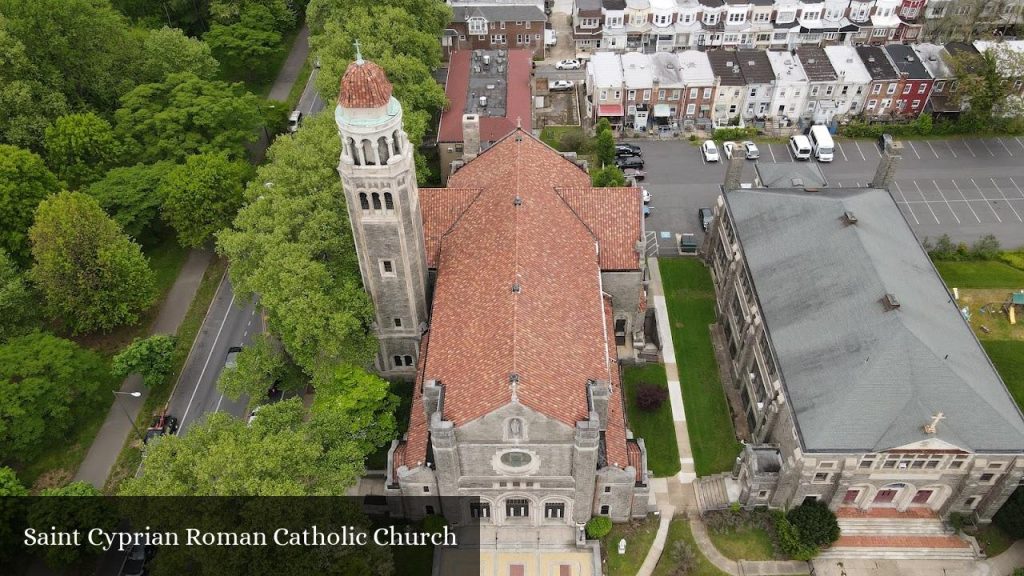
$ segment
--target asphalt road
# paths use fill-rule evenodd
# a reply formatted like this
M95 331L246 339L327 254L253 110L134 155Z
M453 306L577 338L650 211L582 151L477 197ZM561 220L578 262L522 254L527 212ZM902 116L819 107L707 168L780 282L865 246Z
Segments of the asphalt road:
M946 233L956 241L971 242L986 234L994 234L1005 248L1024 246L1024 137L981 138L904 141L904 152L891 193L918 238L935 238ZM643 149L647 175L644 185L652 194L652 212L646 223L648 232L657 236L661 254L675 253L675 233L694 233L699 242L703 236L697 217L698 208L712 206L719 194L725 171L725 163L704 163L697 147L685 140L645 141L633 141ZM878 146L872 141L838 139L834 162L820 165L831 186L865 186L872 179L880 157ZM784 144L759 143L762 163L794 161ZM742 181L752 183L754 161L748 161Z
M169 413L179 418L179 434L185 434L191 426L202 420L207 413L221 411L240 417L244 416L248 398L232 401L219 392L216 385L230 347L248 345L254 335L261 333L264 329L262 317L259 312L256 299L241 302L235 295L226 275L222 280L217 292L169 401Z

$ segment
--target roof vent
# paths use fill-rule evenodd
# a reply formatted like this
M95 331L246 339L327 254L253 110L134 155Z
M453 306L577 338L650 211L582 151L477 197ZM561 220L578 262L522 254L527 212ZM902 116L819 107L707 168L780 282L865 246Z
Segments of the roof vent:
M853 225L857 223L858 219L856 215L851 211L845 211L843 215L843 221L848 225Z
M514 197L513 204L515 206L521 206L522 204L522 198L518 195Z
M518 282L514 282L516 283L513 283L511 291L517 294L521 292L521 286Z
M808 64L813 64L817 61L813 58L809 58L807 61Z
M906 60L908 62L914 62L915 60L916 59L912 56L907 55Z
M791 181L792 187L797 188L803 188L804 184L801 178L792 178Z
M748 60L748 66L752 66L751 67L755 66L755 62L754 60L750 60L749 62Z
M868 58L868 62L870 63L874 63L875 62L875 58L873 56L869 56Z
M887 311L895 310L900 308L900 303L894 294L890 293L886 293L882 300L885 307Z
M733 66L733 68L732 70L734 74L739 74L740 70L738 66Z
M519 381L519 374L514 372L509 374L509 380L510 384L517 384Z
M727 61L726 64L727 67L731 67L733 66L733 62L731 61Z

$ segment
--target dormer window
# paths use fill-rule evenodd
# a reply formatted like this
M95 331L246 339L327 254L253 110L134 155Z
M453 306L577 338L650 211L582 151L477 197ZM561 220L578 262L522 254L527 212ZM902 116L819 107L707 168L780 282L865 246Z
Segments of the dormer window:
M487 22L484 18L478 17L473 17L468 20L468 25L469 33L474 35L485 34L487 33Z

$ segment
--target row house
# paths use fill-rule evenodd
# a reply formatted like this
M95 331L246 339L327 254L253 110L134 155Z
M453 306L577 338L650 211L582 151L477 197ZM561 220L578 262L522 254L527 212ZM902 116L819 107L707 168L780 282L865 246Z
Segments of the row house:
M595 54L588 66L588 115L595 121L604 116L614 125L621 125L638 130L655 130L662 126L670 127L691 126L704 130L711 126L716 85L716 77L706 54L698 51L679 53L664 53L646 54L635 52L620 54L601 52Z
M912 46L915 52L934 80L930 96L924 110L937 118L956 119L963 110L963 105L955 93L956 85L955 75L947 61L951 54L943 45L928 43L920 43ZM971 45L964 45L972 49Z
M925 6L928 0L901 0L897 13L901 21L894 39L903 42L908 42L912 43L918 41L923 31L925 19Z
M573 37L577 50L588 51L606 47L602 45L602 23L604 19L601 0L575 0L573 10Z
M732 51L716 50L706 52L714 74L719 82L714 104L713 120L717 126L725 126L731 123L738 122L744 109L746 94L746 81L738 64L737 54Z
M924 10L923 29L922 33L928 40L937 42L956 41L969 42L978 37L1007 37L1019 35L1021 25L1024 20L1024 0L927 0Z
M534 57L545 58L544 36L547 19L543 9L536 4L478 4L460 3L453 6L453 17L448 30L442 39L445 57L450 58L451 53L462 50L478 49L489 50L512 50L523 49L530 50Z
M835 116L842 117L854 116L862 112L872 79L871 75L853 46L842 45L824 46L825 53L838 76L836 83Z
M856 46L856 51L868 72L871 78L864 113L870 117L879 117L888 116L893 107L899 83L899 73L889 60L884 49L877 46Z
M901 117L917 117L923 110L930 96L934 80L928 70L922 63L912 46L901 44L892 44L885 47L887 55L899 73L900 78L894 103L894 115Z
M745 107L742 115L745 120L754 120L763 123L772 113L771 105L775 95L773 87L775 80L775 73L766 52L761 50L739 50L734 53L739 67L746 82L745 87L746 96L744 101Z
M809 120L815 123L827 123L831 121L836 113L836 102L839 93L838 76L824 49L815 45L809 45L800 47L797 55L808 80L807 95L807 105L801 116L805 120Z
M771 114L781 128L794 124L804 111L807 102L808 78L799 59L794 52L770 51L766 53L775 77L772 93L772 101L770 106Z

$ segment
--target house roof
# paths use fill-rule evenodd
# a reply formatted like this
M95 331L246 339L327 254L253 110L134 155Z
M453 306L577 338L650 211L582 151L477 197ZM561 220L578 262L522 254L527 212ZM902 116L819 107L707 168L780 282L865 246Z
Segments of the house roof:
M684 81L680 64L681 59L677 57L677 54L668 52L659 52L648 55L648 61L650 65L653 78L661 87L683 87Z
M575 0L577 10L580 12L600 12L602 5L602 0Z
M962 42L949 42L944 45L944 47L949 54L955 56L963 54L971 54L976 55L981 54L973 44Z
M597 52L592 55L591 61L587 64L588 74L593 77L593 86L601 88L621 88L623 83L623 74L621 61L618 54L611 52Z
M515 130L451 176L450 185L464 188L449 195L458 205L468 204L459 215L427 205L446 194L429 188L422 197L425 235L437 235L430 217L452 222L440 237L437 277L432 304L429 346L425 347L418 381L437 380L444 386L443 418L461 426L513 401L572 426L590 417L585 386L588 379L609 381L618 388L617 362L610 316L600 280L599 252L615 249L605 245L601 236L624 233L635 234L634 243L642 237L640 189L591 189L587 174L527 132ZM609 463L627 463L625 421L620 408L610 408L605 437ZM425 419L416 417L414 408L404 461L423 462L426 445ZM509 384L513 373L519 378L515 387Z
M378 108L388 105L392 95L392 86L382 68L374 62L359 59L350 63L340 81L339 94L337 102L341 107L350 109L369 108Z
M620 11L625 9L626 5L625 0L602 0L602 7L607 10Z
M889 44L885 48L892 61L901 72L907 74L907 78L917 80L931 80L932 77L925 65L922 62L912 46L901 44Z
M706 53L715 76L720 78L720 85L727 86L742 86L747 83L738 64L738 58L735 52L722 50L711 50Z
M765 51L759 50L736 50L735 55L744 78L748 84L755 84L772 83L775 79L775 72L773 71L771 63Z
M936 79L948 79L955 76L945 60L948 54L942 45L927 43L922 43L913 45L914 50L922 64L927 68L931 76Z
M452 22L465 22L474 17L481 17L489 22L512 21L529 21L534 22L539 21L546 22L547 18L544 12L536 5L528 5L503 4L495 5L453 6L453 13Z
M885 189L841 188L808 193L791 189L734 190L725 195L750 272L762 316L774 348L784 388L805 451L881 451L935 438L973 452L1024 452L1024 418L889 193ZM923 428L938 413L945 414L935 435L925 434ZM884 305L887 293L895 296L897 308ZM846 211L856 216L856 224L843 222Z
M442 111L439 125L438 142L463 142L462 117L466 113L478 114L480 118L480 143L487 143L496 141L514 129L519 121L528 125L532 117L530 78L532 66L530 50L506 50L507 66L504 73L498 72L499 68L494 51L487 51L492 55L490 67L478 73L473 70L473 50L464 50L451 53L445 90L449 105ZM504 98L491 98L488 107L478 107L479 96L487 93L499 94ZM496 106L502 100L505 106ZM495 86L490 91L485 86Z
M845 82L860 83L867 83L871 81L871 76L867 69L860 58L854 47L842 45L824 46L824 50L828 57L833 67Z
M881 47L873 46L857 46L855 49L860 57L863 64L871 76L871 80L891 80L898 79L899 75L887 56L885 51Z
M805 73L809 81L814 82L827 82L836 80L838 76L825 50L820 47L812 45L804 45L799 48L797 55Z
M692 50L687 50L675 53L678 61L678 67L682 74L684 83L688 86L710 86L714 84L716 75L713 69L707 52Z
M802 84L806 83L808 79L799 59L787 51L768 51L766 54L771 65L771 68L775 75L775 81L782 83L797 83Z
M639 52L628 52L621 55L621 63L624 82L625 87L630 89L643 88L649 88L653 86L653 77L652 68L647 55Z

